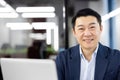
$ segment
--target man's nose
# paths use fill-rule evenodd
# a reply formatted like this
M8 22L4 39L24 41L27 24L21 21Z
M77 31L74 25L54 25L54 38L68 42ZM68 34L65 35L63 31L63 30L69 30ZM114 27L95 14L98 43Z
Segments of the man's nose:
M91 31L90 33L89 29L87 29L84 31L84 35L87 36L91 35Z

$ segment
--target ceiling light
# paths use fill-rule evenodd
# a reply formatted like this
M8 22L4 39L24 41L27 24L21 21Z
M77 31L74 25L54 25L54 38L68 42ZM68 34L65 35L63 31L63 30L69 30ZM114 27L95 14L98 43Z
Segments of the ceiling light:
M46 37L47 35L46 42L49 46L52 42L51 39L52 38L51 31L52 30L47 29L46 32Z
M0 4L4 7L0 8L0 18L17 18L19 16L14 9L15 8L13 8L3 0L0 0Z
M102 15L102 20L105 21L111 18L112 17L116 16L116 15L120 14L120 8L118 8L114 10L107 14L103 16Z
M3 6L7 5L5 4L7 3L3 0L0 0L0 4Z
M57 52L59 48L59 38L58 34L59 36L58 27L55 27L54 30L54 48Z
M32 26L28 23L7 23L6 26L10 28L12 30L31 30L32 28Z
M55 10L55 8L53 7L17 7L16 10L18 12L54 12Z
M22 16L24 18L50 18L55 17L55 13L23 13Z
M46 33L42 34L43 33L30 33L29 37L30 35L30 38L38 40L45 40L46 38Z
M36 29L54 29L55 26L56 28L56 24L52 22L35 22L33 23L32 24L33 28Z
M16 13L0 13L0 18L17 18L19 15Z
M10 8L0 8L0 13L12 12L13 10Z

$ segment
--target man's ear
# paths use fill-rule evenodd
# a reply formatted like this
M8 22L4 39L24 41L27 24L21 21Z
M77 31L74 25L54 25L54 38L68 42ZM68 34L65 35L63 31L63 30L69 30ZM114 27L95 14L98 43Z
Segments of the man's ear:
M75 30L76 29L72 28L72 32L75 37L76 32L75 34Z
M101 25L100 28L101 31L103 31L103 25Z

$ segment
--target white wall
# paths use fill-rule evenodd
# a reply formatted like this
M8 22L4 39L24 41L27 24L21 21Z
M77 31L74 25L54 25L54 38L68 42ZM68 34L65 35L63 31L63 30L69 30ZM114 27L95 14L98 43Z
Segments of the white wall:
M119 14L115 16L115 24L114 29L115 29L113 37L114 36L115 37L114 42L115 43L114 48L119 49L120 51L120 12ZM120 8L120 0L116 0L116 9L119 8Z
M9 43L9 29L4 26L6 22L5 19L0 19L0 47L1 47L3 43Z
M11 46L15 47L17 45L26 45L27 46L32 44L30 42L31 40L29 36L30 31L26 31L22 30L24 31L20 30L12 30L10 34L10 37L11 41L10 42Z
M6 23L11 22L25 22L28 20L20 18L12 19L8 18L10 19L0 19L0 48L4 43L8 43L13 47L15 47L17 45L26 45L30 44L30 39L28 34L30 33L28 31L24 32L26 31L19 31L9 30L11 29L7 27L6 24Z

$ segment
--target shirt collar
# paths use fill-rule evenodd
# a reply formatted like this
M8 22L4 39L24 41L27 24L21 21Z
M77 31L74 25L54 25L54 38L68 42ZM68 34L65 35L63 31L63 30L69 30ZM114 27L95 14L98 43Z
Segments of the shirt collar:
M97 53L99 45L98 43L96 50L95 48L95 50L92 55L93 56L96 58ZM85 57L84 56L81 48L79 44L80 57L85 59Z

